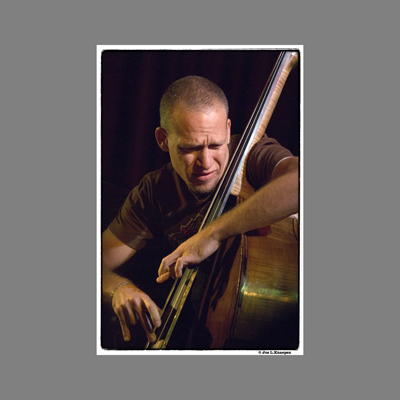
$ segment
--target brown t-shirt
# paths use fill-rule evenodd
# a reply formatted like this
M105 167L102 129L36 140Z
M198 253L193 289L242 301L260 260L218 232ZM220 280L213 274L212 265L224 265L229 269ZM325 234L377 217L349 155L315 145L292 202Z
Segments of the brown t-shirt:
M202 222L213 196L199 202L188 189L185 183L173 168L170 162L160 169L145 175L137 187L132 190L128 196L118 214L109 226L109 230L124 243L134 249L138 250L144 247L147 241L160 236L165 235L174 248L199 231ZM246 166L246 178L254 189L258 189L270 180L273 170L279 161L287 157L293 156L291 152L280 145L275 139L269 138L265 135L253 148L249 154ZM239 137L232 136L230 152L232 154Z

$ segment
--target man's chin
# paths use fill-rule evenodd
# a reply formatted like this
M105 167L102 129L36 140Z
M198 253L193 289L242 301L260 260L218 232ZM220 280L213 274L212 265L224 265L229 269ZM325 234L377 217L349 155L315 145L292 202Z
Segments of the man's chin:
M192 185L188 185L189 188L192 193L196 196L200 198L204 198L209 196L214 190L216 186L215 184L211 185L210 184L204 185L194 185L190 184Z

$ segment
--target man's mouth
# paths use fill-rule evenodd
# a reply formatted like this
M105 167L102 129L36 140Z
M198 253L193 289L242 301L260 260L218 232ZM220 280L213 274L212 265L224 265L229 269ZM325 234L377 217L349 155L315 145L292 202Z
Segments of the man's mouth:
M215 176L216 172L217 171L210 171L212 172L200 173L194 173L193 172L192 177L199 181L204 182L205 182L211 179Z

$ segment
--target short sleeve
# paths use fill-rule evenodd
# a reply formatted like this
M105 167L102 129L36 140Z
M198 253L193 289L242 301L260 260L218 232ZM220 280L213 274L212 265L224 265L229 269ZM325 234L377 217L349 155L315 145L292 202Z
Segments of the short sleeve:
M279 144L279 143L276 139L270 138L265 134L255 145L254 145L249 154L246 165L246 177L248 181L256 190L264 185L271 180L272 173L276 165L285 158L289 157L293 157L293 154L287 149Z
M114 235L124 243L135 250L139 250L144 247L147 241L153 239L154 235L154 224L152 220L155 218L155 210L152 204L152 193L147 181L143 179L138 186L133 189L129 194L117 215L111 223L108 228Z

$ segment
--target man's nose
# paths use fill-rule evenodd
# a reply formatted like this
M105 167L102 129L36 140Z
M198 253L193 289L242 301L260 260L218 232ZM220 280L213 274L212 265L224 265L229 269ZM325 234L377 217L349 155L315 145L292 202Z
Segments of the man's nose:
M213 160L211 152L207 147L205 147L199 151L197 157L198 164L205 170L209 169L212 165L213 164Z

